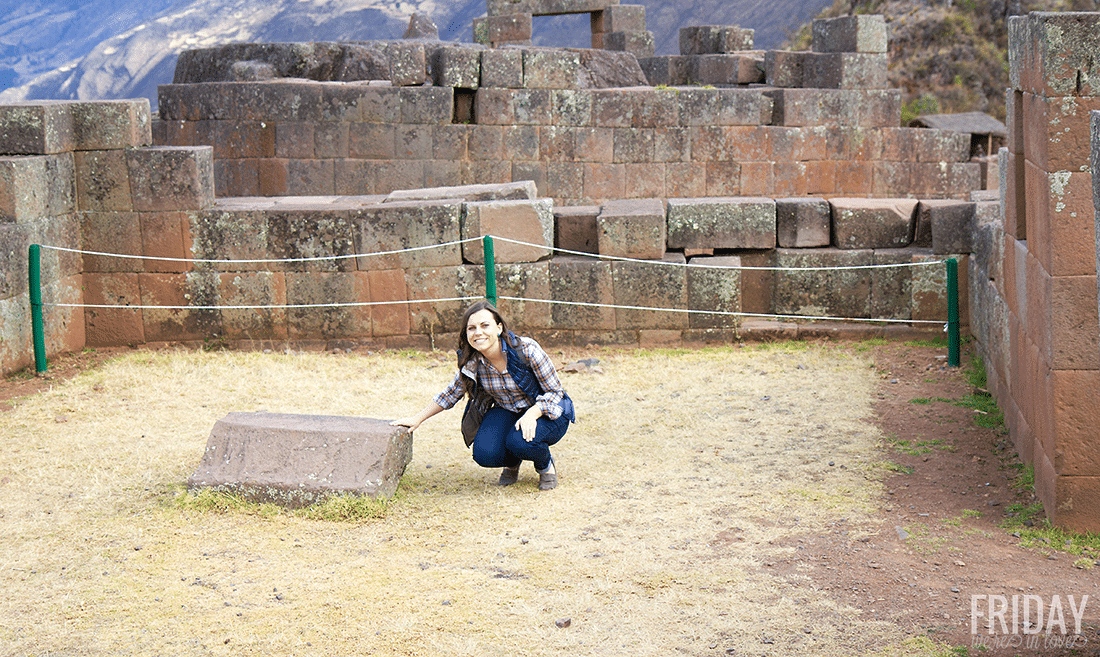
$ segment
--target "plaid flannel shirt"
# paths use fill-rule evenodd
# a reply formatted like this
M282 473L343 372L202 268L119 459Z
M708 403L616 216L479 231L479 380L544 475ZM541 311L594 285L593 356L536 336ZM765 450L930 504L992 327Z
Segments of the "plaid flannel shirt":
M547 418L556 419L563 413L561 402L564 396L564 391L550 358L535 340L519 336L519 351L534 374L544 392L533 401L521 390L508 372L501 373L480 354L476 354L456 375L449 387L435 397L434 402L444 409L450 409L459 402L464 395L462 376L480 380L480 385L493 397L497 404L513 412L522 413L536 403ZM502 348L512 349L511 345L505 345L506 340L501 340Z

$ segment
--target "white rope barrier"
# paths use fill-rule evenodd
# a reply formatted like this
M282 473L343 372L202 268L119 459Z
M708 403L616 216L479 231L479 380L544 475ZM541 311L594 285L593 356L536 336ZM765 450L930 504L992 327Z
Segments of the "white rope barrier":
M75 308L146 310L274 310L365 307L407 304L439 303L478 300L482 296L463 296L450 298L405 300L370 302L344 302L273 305L202 305L168 306L56 303L43 302L42 306ZM875 269L943 265L945 260L872 265L793 267L737 266L678 263L661 260L648 260L589 253L530 243L503 237L491 236L493 240L524 246L545 249L561 253L605 260L629 262L660 266L693 267L714 269L788 272ZM445 243L372 253L277 259L226 259L180 258L108 253L45 245L39 245L44 249L95 256L160 261L216 264L222 265L329 261L400 254L430 249L444 248L482 240L480 236ZM622 305L498 296L503 300L625 310L702 314L751 318L884 323L925 324L942 324L943 320L926 320L875 318L847 318L828 316L750 313L726 311Z

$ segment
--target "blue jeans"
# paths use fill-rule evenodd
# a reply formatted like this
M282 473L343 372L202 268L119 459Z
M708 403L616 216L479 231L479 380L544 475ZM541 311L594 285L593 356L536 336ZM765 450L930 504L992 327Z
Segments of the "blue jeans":
M537 420L536 435L530 443L524 440L521 431L514 427L522 414L513 412L498 406L489 410L483 419L472 445L473 459L480 465L487 468L508 467L518 467L523 460L531 460L539 471L549 467L551 459L549 447L559 441L567 431L569 420L563 415L554 421L544 416Z

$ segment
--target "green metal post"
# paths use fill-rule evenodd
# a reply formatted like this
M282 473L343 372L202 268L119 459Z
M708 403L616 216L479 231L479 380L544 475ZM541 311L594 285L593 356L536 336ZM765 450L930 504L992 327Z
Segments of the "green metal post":
M495 270L495 261L493 241L491 236L487 235L483 237L483 248L485 264L486 297L495 307L498 303Z
M949 349L948 364L952 367L960 367L960 335L958 273L958 264L955 258L947 259L947 283L948 305L948 331Z
M42 308L41 281L40 246L32 243L29 248L29 259L28 263L29 275L29 294L32 318L32 334L36 373L44 373L47 369L47 362L45 352L44 327Z

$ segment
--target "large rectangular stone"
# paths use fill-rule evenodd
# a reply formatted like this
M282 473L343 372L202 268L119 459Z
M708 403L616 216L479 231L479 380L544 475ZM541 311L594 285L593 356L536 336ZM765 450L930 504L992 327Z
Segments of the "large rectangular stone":
M686 270L686 261L683 255L669 253L655 262L617 261L612 263L612 278L616 305L630 308L616 308L616 322L618 330L655 329L684 330L688 328Z
M669 199L667 215L668 228L667 241L669 248L770 249L776 246L776 203L772 199L760 197L710 198Z
M912 311L912 270L913 248L903 249L878 249L874 251L872 264L880 267L871 270L871 317L883 319L909 319Z
M285 272L287 304L294 306L314 306L287 309L288 337L295 340L348 339L371 337L372 313L369 272L314 272ZM328 305L333 303L347 304L338 306Z
M872 288L871 283L871 269L840 269L840 267L866 266L872 264L874 254L870 249L852 250L826 249L780 249L776 250L776 267L788 268L775 273L773 304L775 313L803 316L824 316L842 318L870 318ZM799 271L808 268L831 268Z
M130 99L128 100L88 101L71 104L71 108L75 150L102 150L149 146L152 142L149 99Z
M275 263L273 267L284 268L288 271L350 271L356 268L355 260L349 257L354 253L354 239L356 224L351 219L347 210L337 210L316 206L297 209L273 209L266 212L267 224L267 247L271 258L288 261L284 263Z
M555 228L555 244L557 248L569 251L598 254L598 242L597 219L602 209L598 206L574 206L572 207L558 207L554 208Z
M693 329L736 328L741 324L741 258L736 256L690 257L686 274L689 308L694 311L705 311L689 313L689 326Z
M31 157L0 157L0 222L22 222L31 221L46 216L48 212L48 192L50 177L47 164L48 156L33 156Z
M937 200L921 200L918 207L918 225L928 225L931 229L933 254L971 253L973 249L973 236L976 229L975 204L967 201Z
M386 196L385 203L417 201L441 201L449 199L461 199L468 202L510 200L534 200L537 196L537 191L532 181L517 181L508 183L494 184L474 184L468 185L393 191Z
M620 31L644 31L646 27L645 5L612 5L601 11L591 12L591 32L596 33L604 33Z
M523 69L524 87L530 89L574 89L582 87L580 56L576 51L553 49L524 49L523 54Z
M829 19L815 19L812 26L812 51L829 53L836 52L887 53L888 35L884 17L880 15L855 15Z
M446 46L435 49L432 53L431 64L432 77L434 85L440 87L455 87L475 89L479 86L481 75L480 71L482 50L477 48L453 46Z
M693 57L688 56L660 56L656 57L639 58L638 62L651 86L666 86L670 87L687 85L691 83L691 70Z
M735 26L725 26L712 25L708 26L689 26L681 27L679 31L679 55L691 55L722 54L745 50L752 50L754 45L754 30Z
M636 200L612 200L604 204L597 220L597 241L600 254L619 257L659 260L665 256L667 229L666 212L664 204L660 199L638 199Z
M454 89L450 87L429 86L431 87L403 87L398 90L398 96L400 104L400 123L413 124L448 124L452 122L454 106Z
M232 412L214 424L201 461L187 482L190 490L209 488L230 493L252 501L273 503L292 508L304 507L334 495L359 495L375 497L392 497L412 456L412 432L404 427L393 427L385 420L356 417Z
M143 251L141 226L138 215L132 212L86 212L81 214L81 248L86 251L131 256L141 256ZM83 255L83 271L100 273L117 272L141 272L143 261L139 258L118 258L87 253Z
M548 301L551 297L549 277L549 263L544 261L535 263L503 263L496 266L497 291L500 298L499 305L502 314L510 319L511 323L518 331L528 333L533 331L551 328L551 305Z
M461 248L459 244L462 212L462 202L458 199L444 200L388 202L362 208L353 213L351 219L355 227L354 247L357 254L394 251L422 247L415 251L374 256L363 256L356 261L360 270L455 266L462 263Z
M1095 246L1096 242L1092 181L1092 174L1085 172L1043 172L1027 161L1025 168L1028 247L1046 270L1055 276L1094 275L1096 266Z
M1022 96L1023 124L1028 127L1021 134L1027 159L1041 169L1051 173L1060 171L1079 172L1089 164L1091 152L1089 114L1093 111L1100 110L1100 98L1070 96L1051 98L1025 92Z
M211 147L152 147L125 151L133 209L143 211L201 210L212 206L214 197L213 155Z
M741 85L764 82L764 72L755 57L737 54L712 54L692 56L689 75L691 83L701 85Z
M110 150L106 151L82 151L74 153L76 205L82 211L128 211L133 209L131 182L127 161L127 153L121 150Z
M773 99L753 89L726 88L722 89L688 88L679 90L680 110L679 114L682 125L693 126L718 125L748 125L753 126L771 123L773 112Z
M1100 49L1100 14L1092 12L1033 12L1025 16L1013 16L1008 19L1009 46L1008 51L1009 75L1012 88L1031 93L1051 97L1100 95L1100 87L1093 72L1095 55Z
M553 200L548 199L528 200L499 200L470 202L466 204L462 228L463 240L489 235L500 239L494 240L495 261L499 263L535 262L549 257L554 244ZM463 243L463 256L466 261L480 264L485 262L482 240ZM513 240L524 243L518 244L507 240Z
M905 247L913 241L915 226L915 218L918 201L913 199L885 199L835 198L831 200L832 209L834 242L836 247L842 249L879 249Z
M422 84L427 80L428 64L424 44L411 40L401 40L386 43L384 48L390 64L390 80L394 86L414 86Z
M792 51L770 50L765 53L764 65L765 73L765 81L767 85L775 87L792 88L799 88L804 86L806 64L812 54L804 51Z
M481 76L479 87L523 88L524 84L523 73L523 52L518 49L490 49L481 51Z
M58 101L28 101L0 106L0 153L15 155L38 155L53 154L73 150L75 144L73 123L70 103Z
M807 53L803 68L803 85L807 87L834 89L885 89L889 87L887 76L888 54L882 53L834 52L836 53Z
M645 58L652 57L655 51L654 36L652 32L644 31L616 31L602 34L603 46L605 50L631 53L637 58Z
M604 10L611 6L620 4L618 0L487 0L487 14L491 16L504 15L515 13L525 13L537 16L580 13L590 13Z
M609 307L615 303L612 281L612 266L609 262L578 256L566 255L553 257L549 263L550 295L555 302L551 307L553 327L562 329L605 330L614 330L616 326L615 309Z
M266 212L260 209L226 209L215 208L188 215L187 236L184 240L191 244L190 254L197 260L228 261L195 263L196 268L205 268L223 271L252 271L272 267L272 263L250 262L232 262L246 260L253 261L269 259L268 242L268 224Z
M86 273L83 278L85 313L85 331L88 347L121 346L131 344L142 344L146 342L141 309L119 308L114 306L138 306L142 304L140 285L137 273L108 273L104 274Z
M775 202L777 243L779 247L791 248L829 247L831 240L831 206L827 200L820 198L777 198Z

